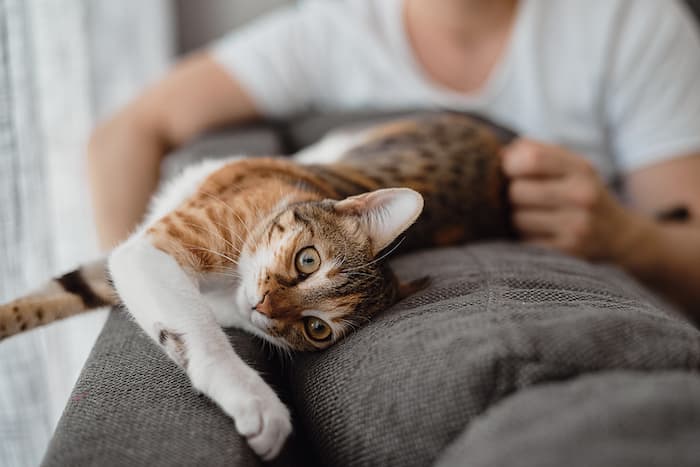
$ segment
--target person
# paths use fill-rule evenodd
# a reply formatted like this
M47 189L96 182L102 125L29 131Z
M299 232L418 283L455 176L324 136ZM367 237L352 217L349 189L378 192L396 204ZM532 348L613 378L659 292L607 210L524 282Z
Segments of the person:
M289 117L304 111L392 110L437 107L476 112L517 131L522 137L503 150L503 168L510 180L509 196L514 207L513 221L523 241L554 248L588 260L616 263L672 300L700 316L700 147L700 40L692 15L682 1L628 0L311 0L273 13L222 38L207 49L186 58L158 82L94 130L89 146L89 171L100 242L105 249L117 244L138 223L157 184L160 161L167 152L212 127L264 117ZM683 223L656 222L654 213L682 205L689 209L691 221ZM609 188L615 179L623 180L624 202Z

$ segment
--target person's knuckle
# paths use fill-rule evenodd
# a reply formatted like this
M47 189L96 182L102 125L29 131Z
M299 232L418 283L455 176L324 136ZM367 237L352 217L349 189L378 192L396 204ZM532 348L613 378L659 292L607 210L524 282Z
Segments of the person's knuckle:
M530 146L525 154L527 155L526 160L530 168L536 168L542 165L545 157L544 153L534 146Z
M596 174L597 172L595 167L592 162L586 159L580 158L579 162L581 173L587 176L592 176Z
M512 218L514 223L516 227L521 229L526 227L527 225L527 215L521 212L516 211L515 213L514 211Z
M508 189L508 198L512 201L517 201L520 195L521 187L520 188L521 182L517 181L514 181L509 184Z
M580 179L572 184L571 195L575 204L584 208L592 208L597 202L599 193L594 184L589 182L587 179Z
M512 201L517 203L523 200L528 196L529 190L527 182L523 181L515 181L511 183L509 190L509 196Z
M589 236L591 229L591 224L589 218L586 214L582 214L573 221L572 226L572 231L574 239L579 242L583 240Z
M521 139L517 139L508 145L508 147L511 151L516 152L522 151L527 145L527 140L520 138Z

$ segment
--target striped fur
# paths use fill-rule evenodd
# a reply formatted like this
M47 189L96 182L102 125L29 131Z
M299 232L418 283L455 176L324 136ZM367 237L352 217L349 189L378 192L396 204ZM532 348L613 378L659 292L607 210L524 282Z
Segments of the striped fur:
M280 158L240 159L216 166L181 204L141 228L155 247L173 257L185 270L204 276L257 277L249 287L261 295L267 290L274 309L268 313L267 339L295 350L317 350L328 345L311 342L304 337L302 313L310 308L334 311L333 319L339 337L366 321L374 314L424 285L424 281L400 285L383 259L389 248L378 249L356 223L338 212L335 201L380 189L407 187L420 193L426 202L424 212L399 244L383 245L405 251L426 247L455 244L490 237L511 236L505 186L499 159L500 146L495 136L483 125L467 117L453 114L440 114L385 124L365 134L336 161L324 164L302 163ZM0 339L84 311L118 302L105 275L105 261L89 264L54 280L43 289L0 307ZM290 269L290 259L305 243L311 242L338 265L324 272L326 279L312 290L298 283L298 278ZM247 258L254 258L264 249L274 251L275 267L265 264L265 274Z
M0 306L0 340L18 333L27 330L84 312L117 303L116 296L107 279L106 268L106 263L104 259L86 264L77 269L52 280L39 289L21 298Z

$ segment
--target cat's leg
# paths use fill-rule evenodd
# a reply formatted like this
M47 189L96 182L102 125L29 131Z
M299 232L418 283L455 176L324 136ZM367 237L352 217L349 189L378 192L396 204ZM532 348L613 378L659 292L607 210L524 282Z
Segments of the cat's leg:
M238 432L245 437L254 451L265 459L275 458L291 431L290 412L265 381L236 354L201 294L196 281L169 255L153 246L146 236L140 235L132 238L113 252L109 260L109 267L116 289L124 303L137 322L152 339L165 349L169 356L185 369L194 387L208 396L233 418Z

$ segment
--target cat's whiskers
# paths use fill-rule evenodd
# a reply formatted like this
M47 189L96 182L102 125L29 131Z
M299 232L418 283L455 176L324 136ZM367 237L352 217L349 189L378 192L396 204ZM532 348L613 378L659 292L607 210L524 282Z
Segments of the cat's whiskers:
M238 234L235 230L232 230L229 226L217 221L212 220L212 222L216 225L225 229L231 234L236 237L237 240L241 242L241 244L245 244L245 239ZM238 216L239 222L240 222L244 225L244 229L246 226ZM237 252L240 254L240 251Z
M284 344L284 345L275 346L278 353L280 355L283 366L284 368L284 363L288 363L287 362L291 364L293 360L292 357L292 352L288 345Z
M233 275L237 275L238 277L242 276L240 274L236 268L225 265L222 265L210 270L212 271L221 273L225 273Z
M213 200L222 204L225 208L229 210L232 215L235 216L244 228L250 237L252 237L252 233L249 227L243 220L234 208L230 206L230 205L220 198L215 196L208 192L203 192L204 195L209 197Z
M348 276L355 276L353 275L363 276L375 279L376 278L381 277L375 273L376 274L370 274L361 272L351 271L349 272L341 271L340 274Z
M235 254L240 255L241 252L239 248L230 241L228 240L222 235L218 232L212 231L204 227L204 226L192 223L187 222L183 224L194 228L198 228L199 230L208 234L215 235L224 242L232 249ZM224 225L212 220L215 224L225 228L228 228ZM228 230L235 235L237 235L235 232Z
M275 353L279 357L282 364L286 361L292 362L292 357L291 350L286 342L279 338L275 338L273 342L271 335L269 339L261 338L263 349L269 348L271 352Z
M387 252L381 256L361 266L353 268L346 269L345 271L351 271L365 268L382 260L388 256L392 253L402 244L406 237L404 236L398 241L396 245Z
M224 254L211 249L210 248L194 246L195 245L182 244L187 247L195 250L207 252L221 257L228 260L229 261L233 264L238 264L237 260L235 260L232 258Z
M337 318L336 321L340 322L340 323L349 328L352 333L358 329L359 329L360 325L344 318Z
M242 277L239 273L233 270L229 269L225 270L220 270L214 269L210 271L213 274L231 278L239 281L243 278Z
M343 255L341 260L341 258L337 256L336 259L336 263L339 268L341 268L343 264L347 261L347 248L344 244L345 248L343 250Z
M272 351L273 347L274 347L267 339L261 338L260 340L259 338L261 349L261 351L266 354L267 353L271 351Z
M338 268L341 272L343 271L342 266L346 263L347 259L347 245L343 243L344 248L343 249L343 255L342 259L338 260L336 260L336 263Z
M342 318L337 318L336 321L343 325L342 337L346 337L356 332L365 324L371 321L370 318L363 316L353 316L353 320ZM356 322L360 320L364 321L364 323Z
M369 323L371 320L371 318L370 317L358 315L359 316L354 316L355 319L363 320L365 323Z

